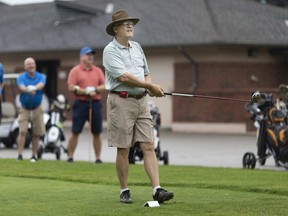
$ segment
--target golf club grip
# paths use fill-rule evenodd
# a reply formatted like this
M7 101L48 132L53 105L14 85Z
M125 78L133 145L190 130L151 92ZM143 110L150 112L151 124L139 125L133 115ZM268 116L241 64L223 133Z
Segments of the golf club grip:
M164 95L171 95L172 97L173 93L168 93L164 92Z
M178 96L187 97L194 97L194 95L190 94L176 93L164 93L164 95Z

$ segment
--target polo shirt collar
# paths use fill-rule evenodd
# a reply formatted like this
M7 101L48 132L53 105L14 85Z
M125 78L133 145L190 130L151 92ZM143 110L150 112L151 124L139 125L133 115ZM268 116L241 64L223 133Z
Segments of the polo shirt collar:
M37 72L35 69L33 76L31 77L29 73L29 71L25 71L26 73L25 72L26 76L27 77L31 79L34 79L36 75L36 71Z
M80 62L80 65L79 65L82 71L91 71L93 68L91 64L91 67L88 69L84 68L82 64Z
M127 48L127 47L121 44L117 41L115 37L114 36L113 42L115 45L121 49L127 49ZM130 48L132 47L130 41L129 42L129 47L128 48Z

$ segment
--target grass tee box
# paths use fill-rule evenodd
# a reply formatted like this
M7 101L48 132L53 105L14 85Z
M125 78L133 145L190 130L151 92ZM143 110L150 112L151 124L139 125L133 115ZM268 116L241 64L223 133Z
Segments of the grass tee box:
M37 215L65 215L69 216L112 215L213 215L288 215L287 205L288 201L288 172L283 172L267 170L251 170L224 168L214 168L179 166L160 166L161 185L175 193L174 199L155 208L148 208L142 207L147 201L152 200L152 190L145 174L143 165L134 165L130 166L129 186L133 200L133 204L123 204L119 202L119 187L114 164L105 163L100 165L84 162L69 164L63 161L42 161L32 164L27 160L20 162L13 159L0 159L0 215L26 216Z

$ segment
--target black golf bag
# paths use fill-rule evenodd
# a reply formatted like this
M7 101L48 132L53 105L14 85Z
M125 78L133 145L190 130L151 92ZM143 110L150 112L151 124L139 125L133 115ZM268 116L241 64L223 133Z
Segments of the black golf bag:
M288 131L284 113L281 110L277 109L274 103L272 94L261 93L261 101L256 104L248 104L246 107L247 111L252 114L251 120L254 120L254 125L257 129L257 159L253 153L249 152L244 154L242 163L244 168L255 168L256 162L258 159L259 165L265 165L266 160L271 154L274 158L276 166L288 166Z

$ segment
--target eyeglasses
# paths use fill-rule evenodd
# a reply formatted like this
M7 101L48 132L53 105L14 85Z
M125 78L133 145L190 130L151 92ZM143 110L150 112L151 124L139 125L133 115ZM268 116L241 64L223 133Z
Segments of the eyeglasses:
M135 24L132 22L125 22L123 23L122 23L116 26L124 25L122 26L126 27L130 27L128 26L134 27Z

